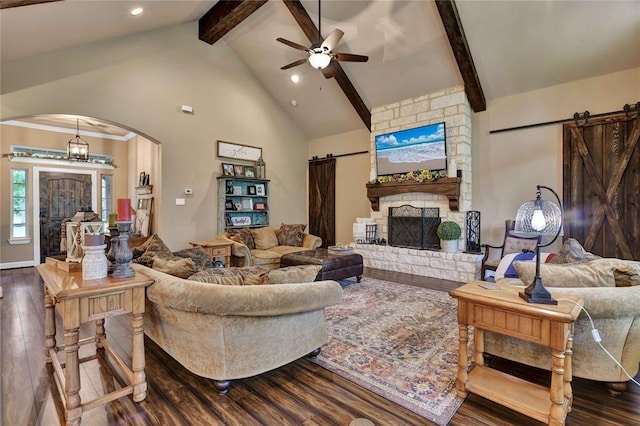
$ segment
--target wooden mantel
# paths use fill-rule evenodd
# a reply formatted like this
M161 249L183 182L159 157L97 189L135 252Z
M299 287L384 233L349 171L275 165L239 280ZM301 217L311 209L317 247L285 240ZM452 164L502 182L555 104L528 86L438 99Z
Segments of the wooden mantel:
M446 177L433 181L416 182L418 181L393 182L383 183L370 183L366 184L367 190L367 196L371 203L372 211L379 211L379 197L388 196L397 194L417 192L434 194L447 196L449 202L449 206L452 211L458 211L458 198L460 194L460 188L461 178L454 177L450 178Z

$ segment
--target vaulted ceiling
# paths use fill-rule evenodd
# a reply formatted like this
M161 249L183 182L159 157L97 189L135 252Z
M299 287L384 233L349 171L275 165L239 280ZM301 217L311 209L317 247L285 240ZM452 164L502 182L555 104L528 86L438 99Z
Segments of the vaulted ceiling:
M227 43L272 96L310 139L366 128L366 112L375 107L464 84L475 110L483 110L482 94L488 105L496 98L640 66L640 1L464 1L436 3L430 0L409 0L351 1L327 0L322 2L322 35L326 36L337 27L346 33L336 50L370 56L367 63L342 62L339 71L320 72L307 64L284 71L279 68L306 55L275 40L280 37L308 46L318 24L318 2L314 0L285 3L280 0L271 0L259 7L261 1L250 2L251 13L227 14L218 43ZM1 61L5 62L184 22L199 20L213 8L233 8L235 1L216 6L216 1L125 1L57 1L27 6L4 8L12 3L24 4L30 1L3 1L0 13ZM143 15L132 17L127 12L138 4L146 9ZM289 78L295 71L301 78L295 85ZM220 22L207 23L213 29Z

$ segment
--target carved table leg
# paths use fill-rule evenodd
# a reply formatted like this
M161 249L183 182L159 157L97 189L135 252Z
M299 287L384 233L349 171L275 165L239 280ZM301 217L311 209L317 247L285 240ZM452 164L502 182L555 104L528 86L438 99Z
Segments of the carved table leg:
M564 396L568 401L568 412L570 412L572 407L573 400L572 385L571 387L572 377L572 355L573 339L571 335L570 335L567 341L565 353L564 368L565 366L564 377Z
M103 318L95 321L96 329L95 333L96 335L96 348L100 349L104 348L100 340L101 337L105 339L106 339L106 334L104 326L105 321Z
M53 300L49 294L49 293L45 284L44 289L45 318L45 358L47 363L51 363L50 352L51 349L56 349L56 333L55 316L54 305Z
M459 344L458 367L458 371L456 381L457 396L463 398L467 397L466 387L466 383L468 379L467 369L468 363L468 355L467 351L468 337L468 327L464 324L459 324Z
M144 305L145 301L144 294L145 288L133 289L133 306L131 318L132 330L132 352L133 392L133 401L139 402L145 399L147 392L147 387L145 371L144 336L143 328L144 320Z
M78 351L79 347L79 304L77 299L72 301L67 301L62 304L63 313L66 364L64 369L65 375L65 384L64 388L66 404L65 405L66 425L79 425L82 413L81 400L79 393L80 389L80 377Z
M475 327L474 330L474 347L475 351L474 358L474 366L484 366L484 339L483 335L485 330Z
M549 425L555 426L564 425L564 404L565 400L564 393L564 365L565 357L563 351L553 350L551 351L552 359L552 368L550 392L551 405L550 410Z

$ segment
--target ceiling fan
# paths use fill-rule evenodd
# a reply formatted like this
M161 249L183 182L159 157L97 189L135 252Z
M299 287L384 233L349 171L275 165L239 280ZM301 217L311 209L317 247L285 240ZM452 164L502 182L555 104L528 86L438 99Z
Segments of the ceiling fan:
M315 69L323 69L327 67L332 60L341 61L360 62L364 62L368 61L368 56L359 55L344 53L333 52L333 50L339 42L344 34L342 30L336 29L321 43L322 38L321 33L321 9L319 0L318 3L318 42L313 44L308 48L297 43L281 38L277 38L277 41L294 48L308 53L308 57L295 61L280 68L284 70L301 65L308 61Z

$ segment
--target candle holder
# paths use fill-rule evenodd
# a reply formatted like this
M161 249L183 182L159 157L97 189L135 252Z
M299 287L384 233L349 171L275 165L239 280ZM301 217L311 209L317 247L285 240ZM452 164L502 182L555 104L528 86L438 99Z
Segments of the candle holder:
M109 261L108 268L108 273L113 273L116 267L116 263L115 258L117 249L119 245L119 240L118 235L119 237L118 229L114 221L114 226L109 226L110 240L110 245L109 250L107 254L107 260Z
M128 244L129 234L132 223L131 221L118 221L117 224L118 237L117 247L115 251L115 258L116 266L112 277L119 278L127 278L135 276L135 272L130 265L130 261L132 260L133 256Z

